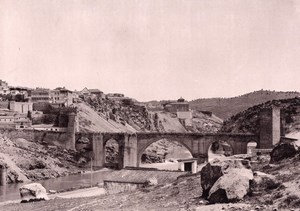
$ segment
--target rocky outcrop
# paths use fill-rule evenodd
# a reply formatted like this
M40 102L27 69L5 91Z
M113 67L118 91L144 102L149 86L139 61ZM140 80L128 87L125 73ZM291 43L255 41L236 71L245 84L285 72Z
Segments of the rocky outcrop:
M240 200L249 192L249 181L253 179L253 174L248 160L229 158L224 158L220 159L214 159L201 169L201 186L203 190L202 197L206 198L212 203L217 203L230 202Z
M36 201L47 200L49 199L47 195L46 189L39 183L30 183L32 184L27 184L21 187L20 189L21 203Z
M293 157L297 154L300 153L300 141L294 141L292 142L281 142L277 144L271 152L270 154L271 158L271 163L277 162L284 159Z

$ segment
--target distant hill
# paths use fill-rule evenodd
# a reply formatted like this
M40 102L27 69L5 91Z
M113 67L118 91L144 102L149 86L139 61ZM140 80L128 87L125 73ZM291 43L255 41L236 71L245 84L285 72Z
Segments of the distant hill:
M238 113L250 107L269 101L283 99L295 98L300 96L300 92L283 92L264 90L255 91L250 93L235 97L231 98L204 98L190 101L190 108L194 110L210 111L217 116L225 120Z

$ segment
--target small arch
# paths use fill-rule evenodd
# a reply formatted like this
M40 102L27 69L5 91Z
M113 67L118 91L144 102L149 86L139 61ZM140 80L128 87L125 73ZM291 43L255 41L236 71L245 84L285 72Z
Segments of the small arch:
M104 159L105 163L105 166L114 168L118 168L119 162L119 144L115 139L111 138L112 139L107 140L104 145L104 149L105 155Z
M221 157L225 157L233 155L233 147L225 141L215 141L211 143L208 149L208 161L210 161L214 159L215 158Z

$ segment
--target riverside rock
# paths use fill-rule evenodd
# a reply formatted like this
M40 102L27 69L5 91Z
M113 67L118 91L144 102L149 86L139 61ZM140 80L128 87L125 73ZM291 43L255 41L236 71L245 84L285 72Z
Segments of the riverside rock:
M227 158L221 158L213 160L204 166L201 171L201 186L203 190L202 197L208 199L211 203L226 202L234 201L242 199L249 191L249 181L253 179L253 174L248 160Z
M47 200L49 199L47 195L46 190L40 183L30 183L32 184L27 184L23 186L19 189L20 191L21 199L21 203L36 201Z
M249 193L250 188L249 185L249 181L253 179L253 175L251 170L249 169L241 169L233 168L227 173L222 176L218 179L210 190L209 193L208 200L212 203L225 203L238 201L244 198L245 195Z
M209 194L209 192L212 187L219 178L230 171L230 169L234 168L241 169L247 169L250 167L250 163L248 160L238 159L222 158L218 158L211 161L204 166L201 170L201 186L203 190L202 197L207 198Z

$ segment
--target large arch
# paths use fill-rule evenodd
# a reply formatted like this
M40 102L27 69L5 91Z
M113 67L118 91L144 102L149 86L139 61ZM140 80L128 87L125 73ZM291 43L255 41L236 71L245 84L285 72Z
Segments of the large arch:
M150 141L140 149L138 156L138 166L146 168L157 168L163 170L178 170L178 166L177 161L179 159L183 159L194 158L191 149L183 142L173 137L174 138L155 138ZM166 149L163 145L167 145ZM171 156L167 160L168 155ZM146 161L147 159L148 163L142 161ZM150 148L150 151L146 151Z
M184 142L185 141L180 141L178 137L154 137L156 138L151 138L146 141L146 144L140 145L141 140L139 140L138 151L138 160L140 160L143 153L150 145L154 143L159 141L160 140L165 139L169 141L169 142L173 142L173 141L178 143L182 145L193 155L193 152L189 145Z

